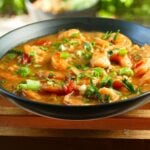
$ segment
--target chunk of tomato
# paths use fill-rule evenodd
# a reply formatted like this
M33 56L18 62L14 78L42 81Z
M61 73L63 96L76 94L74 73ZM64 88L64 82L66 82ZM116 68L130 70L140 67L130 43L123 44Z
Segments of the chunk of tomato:
M123 85L121 81L117 80L114 81L112 87L113 85L113 88L118 90L123 87Z
M64 91L67 95L68 94L72 92L76 89L74 82L75 81L70 80L64 87Z

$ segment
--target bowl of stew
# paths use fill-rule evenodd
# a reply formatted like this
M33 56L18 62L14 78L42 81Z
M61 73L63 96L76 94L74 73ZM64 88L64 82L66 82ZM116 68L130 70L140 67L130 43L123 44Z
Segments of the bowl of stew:
M39 21L37 20L42 20L55 18L66 17L84 17L91 16L89 17L95 16L98 9L98 0L65 0L67 1L61 0L40 0L26 0L25 3L27 9L29 14L32 18L33 19Z
M150 29L136 24L118 20L110 19L88 18L84 17L82 18L65 18L53 20L48 20L35 23L22 27L12 31L0 38L0 92L13 102L26 109L34 113L45 116L66 119L90 119L108 117L118 115L133 109L150 101Z

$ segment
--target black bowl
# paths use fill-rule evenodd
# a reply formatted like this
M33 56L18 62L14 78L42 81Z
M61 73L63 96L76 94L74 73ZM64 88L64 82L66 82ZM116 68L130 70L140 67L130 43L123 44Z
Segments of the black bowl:
M58 32L58 31L71 28L78 28L82 30L93 31L116 31L120 29L122 33L126 35L134 41L132 42L142 45L146 43L150 45L150 29L139 25L123 21L110 19L88 18L68 18L64 19L48 20L31 24L17 29L7 34L0 38L0 58L11 49L20 44L35 38ZM66 119L88 119L101 118L113 116L123 113L138 107L150 101L150 92L143 94L139 96L122 101L117 102L108 104L104 104L91 106L68 106L60 105L46 104L32 101L15 95L10 93L4 89L0 88L0 93L5 96L13 102L26 109L35 113L46 116L59 118Z
M97 0L97 3L88 8L80 10L72 10L56 14L54 14L50 12L45 12L40 9L39 9L35 7L34 6L32 2L36 1L34 0L25 0L25 4L28 12L32 19L38 21L47 19L51 19L63 17L63 18L66 17L93 17L95 16L97 11L99 7L98 6L98 1L100 0Z

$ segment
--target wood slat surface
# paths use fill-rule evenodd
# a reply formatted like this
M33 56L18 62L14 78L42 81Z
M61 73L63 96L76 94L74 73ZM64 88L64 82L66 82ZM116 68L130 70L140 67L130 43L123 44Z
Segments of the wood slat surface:
M118 139L116 138L133 139L150 139L150 103L128 113L124 114L120 116L110 118L93 120L80 121L62 120L51 118L46 118L35 115L21 109L13 104L7 100L2 96L0 96L0 136L16 136L49 137L69 137L92 138L111 138Z

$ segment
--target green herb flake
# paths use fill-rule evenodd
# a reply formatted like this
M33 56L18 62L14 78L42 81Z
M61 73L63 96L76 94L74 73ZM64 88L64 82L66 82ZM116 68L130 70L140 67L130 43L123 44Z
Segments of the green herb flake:
M87 98L91 98L98 99L100 102L102 99L102 98L99 92L97 87L92 83L92 80L91 83L87 88L85 92L85 97Z
M30 75L31 72L29 67L27 66L22 66L24 67L20 67L20 69L16 71L17 74L23 77L25 77L29 75Z
M59 48L62 43L58 42L54 43L53 42L52 47L54 47L55 49L59 49Z
M99 67L95 68L94 67L92 75L95 77L97 77L97 78L103 75L104 71L105 70Z
M79 73L77 76L77 82L81 79L86 77L87 76L83 73Z
M30 56L34 57L36 54L36 52L35 51L31 51L30 53L29 51L29 56Z
M79 36L80 33L79 32L76 32L74 33L69 37L74 38L80 37Z
M122 82L126 88L127 88L129 92L133 93L133 94L137 92L138 91L134 88L133 84L126 79L123 79Z
M117 38L120 32L119 28L114 36L113 40L116 41Z
M69 43L70 45L75 46L79 44L79 42L74 40L71 40Z
M88 51L91 51L93 48L91 43L87 42L85 42L84 45L84 49Z
M40 90L41 85L40 81L34 80L32 80L28 79L28 81L27 79L25 83L22 83L17 86L17 90L23 90L21 89L30 90L36 91Z
M109 56L113 55L113 51L111 50L107 52Z
M39 46L40 49L44 51L46 51L50 48L43 46Z
M64 59L66 59L70 57L71 56L70 53L66 52L61 52L60 57Z
M102 96L102 100L103 98L104 103L109 103L111 99L111 96L107 94L103 95Z
M54 72L50 72L48 76L49 78L50 76L50 78L55 76Z
M75 64L74 66L79 69L84 70L84 71L89 69L89 67L85 65Z
M133 76L134 74L134 73L132 69L127 67L124 67L120 69L119 74L122 75Z
M104 40L106 40L111 36L112 32L113 31L108 31L104 34L103 35L101 38Z
M89 60L92 58L92 53L88 52L82 52L82 55L84 59Z
M127 49L123 48L121 48L118 50L118 54L121 56L123 56L127 54L128 53Z
M112 86L112 78L110 76L107 76L103 77L103 78L100 84L101 87L107 86L110 87Z
M62 41L63 44L68 43L69 43L70 40L66 38L63 38Z

